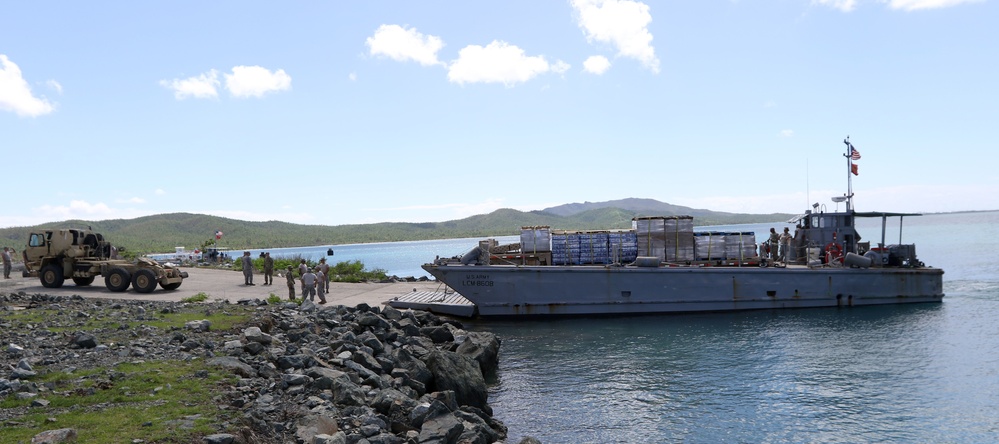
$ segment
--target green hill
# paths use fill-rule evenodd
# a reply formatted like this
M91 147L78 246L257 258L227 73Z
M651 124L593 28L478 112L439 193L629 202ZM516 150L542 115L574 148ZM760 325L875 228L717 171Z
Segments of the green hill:
M103 234L115 244L140 253L170 252L177 246L195 249L212 240L217 229L225 233L218 245L238 249L253 249L437 239L518 235L522 226L548 225L554 229L577 230L626 229L631 227L631 218L638 216L694 215L696 226L786 221L791 215L785 214L754 215L712 212L671 205L647 199L627 199L622 201L599 203L572 204L540 211L524 212L511 209L500 209L490 213L453 221L418 223L382 223L332 226L294 224L280 221L252 222L207 215L184 213L161 214L137 218L94 221L73 220L43 224L32 227L16 227L0 229L0 244L21 250L30 232L45 228L88 227Z

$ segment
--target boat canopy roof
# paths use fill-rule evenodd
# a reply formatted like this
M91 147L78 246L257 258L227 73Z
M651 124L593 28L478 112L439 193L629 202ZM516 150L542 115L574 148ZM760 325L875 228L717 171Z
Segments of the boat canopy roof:
M853 212L853 216L865 218L881 218L894 217L917 216L922 216L922 213L907 213L885 212ZM791 224L795 224L807 217L819 214L847 214L845 213L806 213L797 215L788 220L787 223Z
M905 213L883 212L856 212L853 214L857 217L889 217L912 216L922 216L922 213Z

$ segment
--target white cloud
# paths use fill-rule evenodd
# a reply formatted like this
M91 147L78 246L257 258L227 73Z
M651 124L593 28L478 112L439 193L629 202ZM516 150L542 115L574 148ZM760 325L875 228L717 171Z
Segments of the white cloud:
M561 60L557 60L556 62L552 63L550 67L553 72L561 75L568 71L572 66Z
M543 56L526 56L523 50L516 46L500 41L494 41L485 47L474 45L469 45L459 51L458 59L452 62L449 67L448 76L449 81L460 84L471 83L502 83L508 87L524 82L553 69Z
M146 202L146 200L145 199L138 197L131 197L133 198L126 199L122 199L116 200L116 203L123 203L142 204Z
M578 25L584 30L587 40L610 44L617 48L618 56L636 59L649 69L655 73L659 72L660 62L651 43L653 38L647 27L652 20L648 4L626 0L570 0L578 15Z
M837 9L843 12L849 12L856 8L856 0L813 0L813 3L828 6Z
M120 213L114 210L104 203L100 203L92 204L86 201L80 200L73 200L67 205L46 205L36 208L36 212L44 219L50 221L57 221L73 219L94 220L100 220L112 218L121 217Z
M588 57L583 63L584 69L586 72L597 75L601 75L610 69L611 65L610 61L606 57L597 55Z
M348 80L352 81L353 82L357 80L357 74L352 72L353 73L348 74Z
M265 94L271 92L289 90L291 86L291 77L282 69L272 72L265 68L258 66L234 66L231 74L224 74L226 86L232 96L239 98L250 97L261 97Z
M889 7L892 9L909 11L925 9L935 9L951 7L967 3L975 3L983 0L889 0Z
M189 97L201 99L208 98L215 98L218 96L217 89L220 84L217 71L213 69L201 75L184 79L160 80L160 85L173 90L176 100L182 100Z
M157 195L166 195L167 193L165 190L157 188L154 192Z
M908 11L947 8L969 3L977 3L985 0L877 0L878 3L888 4L889 9ZM857 6L858 0L812 0L812 3L830 7L845 12L852 12Z
M795 131L786 129L781 131L780 130L779 136L783 138L788 138L793 137Z
M62 94L63 89L61 84L58 82L54 80L49 80L45 82L46 86L60 94Z
M31 89L22 76L22 73L18 65L8 59L6 55L0 54L0 111L11 111L21 116L35 117L53 112L55 106L44 98L37 98L32 95Z
M425 35L419 32L414 28L407 29L398 25L381 25L375 32L373 36L366 39L366 44L369 48L369 53L374 56L384 56L399 62L412 61L417 62L424 66L443 65L438 59L437 54L444 46L443 40L439 37L431 35Z

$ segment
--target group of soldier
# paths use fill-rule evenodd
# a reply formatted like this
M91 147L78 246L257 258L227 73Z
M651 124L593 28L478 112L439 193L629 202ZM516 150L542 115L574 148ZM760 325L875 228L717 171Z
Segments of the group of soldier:
M326 295L329 291L330 280L329 269L326 259L322 258L317 266L313 269L308 266L305 259L301 260L298 269L303 300L315 301L317 295L319 299L319 304L327 304ZM269 252L261 254L263 258L264 286L273 285L274 261ZM241 259L244 278L244 285L253 285L253 266L249 251L245 251ZM288 265L286 275L289 292L289 300L294 301L296 297L296 281L293 266Z

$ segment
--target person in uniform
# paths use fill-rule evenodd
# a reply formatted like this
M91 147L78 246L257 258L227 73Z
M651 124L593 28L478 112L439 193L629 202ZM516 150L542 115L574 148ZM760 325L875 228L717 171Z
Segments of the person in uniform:
M302 275L301 279L303 291L303 301L307 299L311 301L315 301L316 291L316 283L317 277L310 269L306 268L306 272Z
M289 292L289 300L294 301L296 293L296 284L292 265L288 265L287 268L286 279Z
M324 289L327 294L329 292L330 278L329 270L330 268L327 263L325 258L321 258L319 262L319 267L325 277L324 280L319 281L324 284Z
M768 240L769 254L769 259L773 260L777 260L778 254L778 248L780 237L773 227L770 230L770 235Z
M789 227L784 227L783 231L779 237L779 256L780 260L786 263L789 257L789 251L791 243L792 237L789 231Z
M269 252L264 254L263 268L265 283L262 285L272 285L273 283L274 261Z
M10 275L12 268L12 260L9 247L4 247L2 253L3 271L4 279L10 279Z
M325 276L321 268L323 267L317 266L315 270L316 282L317 293L319 300L319 304L326 304L325 289Z
M252 282L253 278L253 267L252 258L249 251L245 251L242 258L242 269L244 276L244 285L256 285Z

